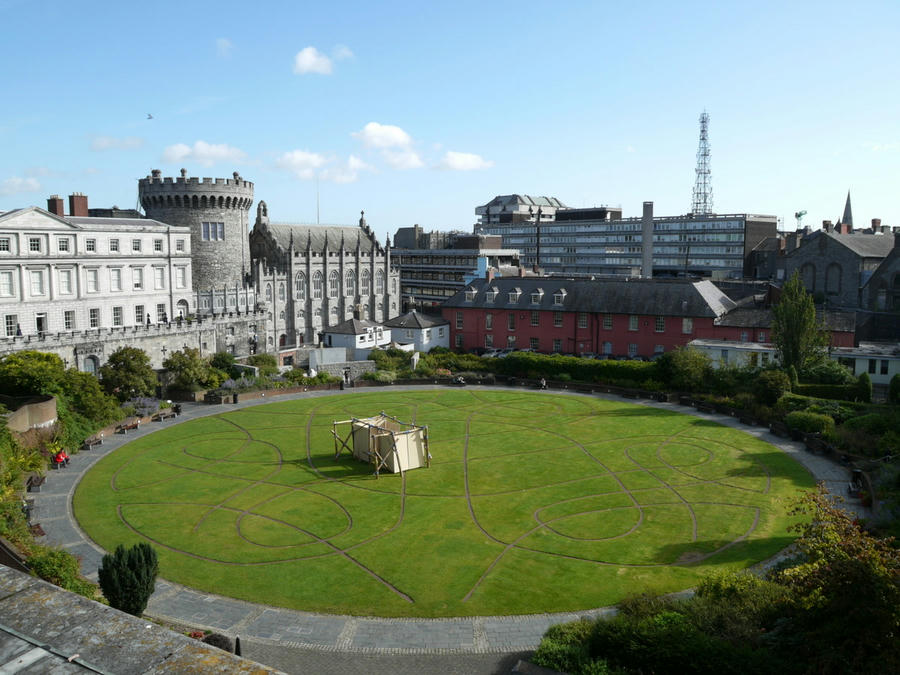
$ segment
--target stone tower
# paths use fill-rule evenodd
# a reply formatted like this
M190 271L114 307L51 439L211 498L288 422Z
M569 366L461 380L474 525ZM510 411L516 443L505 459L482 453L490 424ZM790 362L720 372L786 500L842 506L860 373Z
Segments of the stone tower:
M248 213L253 201L253 183L242 179L236 171L232 179L187 177L186 169L182 169L180 178L162 177L160 170L152 170L151 175L139 180L139 199L147 217L172 225L189 226L191 232L192 280L194 292L227 286L244 286L250 269L248 234Z

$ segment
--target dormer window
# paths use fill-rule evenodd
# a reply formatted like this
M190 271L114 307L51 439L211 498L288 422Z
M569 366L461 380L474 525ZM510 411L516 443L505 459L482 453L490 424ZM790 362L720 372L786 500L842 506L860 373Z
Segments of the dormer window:
M497 289L492 287L486 291L485 296L485 301L491 303L495 301L498 292Z
M531 304L540 304L544 293L543 289L538 289L531 293Z
M509 303L518 303L521 293L521 288L515 288L509 292Z
M466 302L474 302L476 294L476 290L471 288L467 288L465 294L465 298Z
M566 293L565 289L559 289L554 295L554 305L563 305L566 297Z

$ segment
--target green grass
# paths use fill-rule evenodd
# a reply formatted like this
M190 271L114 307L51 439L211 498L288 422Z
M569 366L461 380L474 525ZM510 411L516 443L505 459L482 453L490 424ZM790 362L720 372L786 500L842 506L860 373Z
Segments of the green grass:
M356 394L272 403L171 426L130 443L100 461L81 481L73 501L80 526L105 549L147 540L158 549L162 577L202 590L293 609L381 616L460 616L572 611L612 604L633 593L674 591L689 587L711 569L740 569L774 554L789 543L787 502L814 483L807 472L781 452L743 432L684 415L620 402L559 395L467 389ZM331 422L381 411L428 426L433 466L397 475L372 476L372 468L344 455L334 460Z

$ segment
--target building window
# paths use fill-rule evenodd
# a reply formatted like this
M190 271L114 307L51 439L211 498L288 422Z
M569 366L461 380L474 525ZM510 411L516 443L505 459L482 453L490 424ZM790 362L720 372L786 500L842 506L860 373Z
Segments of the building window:
M58 252L69 252L69 240L66 238L60 238L56 241L58 241Z
M110 268L110 291L122 291L122 270L118 268Z
M562 305L565 300L566 292L564 289L560 289L559 291L554 294L554 304L558 305Z
M740 334L740 341L743 342L748 342L749 338L749 336L748 331L741 331Z
M602 353L607 355L611 355L613 350L613 344L609 341L605 341L602 345Z
M493 338L493 334L487 333L489 334L485 334L485 346L486 348L490 348L494 346Z
M185 250L185 241L182 239L177 239L176 242L176 251L179 252L184 252Z
M493 330L493 313L485 313L485 330Z
M41 252L41 239L36 237L31 237L33 238L29 238L29 252Z
M391 293L396 295L397 291L397 279L396 277L391 279Z
M613 326L613 316L610 314L605 314L603 317L603 330L612 330Z
M135 252L140 252L141 250L141 240L139 239L133 239L132 242L132 251Z
M588 327L588 314L583 312L578 314L578 328L584 329Z
M225 239L224 222L202 222L202 239L206 241L220 241Z
M87 292L92 293L98 292L98 281L99 273L97 269L86 269L86 288Z
M100 324L100 308L89 308L89 324L91 328L98 328Z
M132 270L133 278L133 290L143 290L144 286L143 279L143 268L136 268Z
M154 239L154 251L158 252L162 252L163 248L163 240L161 239Z
M682 334L693 334L693 319L688 317L684 317L682 321Z
M516 348L515 347L516 339L516 335L508 335L507 338L507 348L512 349Z
M144 305L136 305L134 308L134 321L135 325L140 325L144 323L145 316L144 313Z
M563 317L562 312L555 311L553 315L553 321L554 327L562 327L563 323Z
M636 315L629 315L629 322L628 331L637 331L639 327L639 317Z
M384 272L381 270L377 270L376 275L376 294L384 294Z
M158 303L156 306L156 318L157 322L163 323L167 322L166 304L162 303Z
M368 269L364 269L361 274L361 291L360 291L363 296L369 296L371 293L370 273Z
M720 360L722 364L727 365L729 360L729 353L728 349L722 349L720 352Z
M356 295L356 281L354 272L351 270L347 270L345 273L345 293L347 297L352 297Z
M460 331L463 327L463 313L461 312L456 312L456 329Z
M90 238L85 240L85 248L86 252L96 252L97 248L96 243L96 239Z
M655 332L661 333L665 332L665 317L657 316L655 319Z
M540 304L543 295L543 291L539 289L539 290L531 294L531 304Z
M16 335L18 327L18 319L17 315L7 314L5 317L5 333L7 337L11 337Z
M530 322L531 327L538 327L540 323L540 311L531 311Z
M161 267L154 267L154 288L157 290L165 289L165 275L164 277L165 268Z
M465 292L465 302L473 302L476 296L476 290L469 288Z
M0 297L12 297L14 294L14 272L10 270L2 270L0 273Z
M539 338L535 337L531 337L530 339L529 337L529 348L536 351L539 350Z
M119 240L117 239L110 239L109 242L109 248L110 252L119 252Z
M638 344L636 343L629 343L628 346L628 356L632 357L637 355L638 351Z
M438 336L439 338L443 338L445 334L444 327L440 327L438 330Z
M561 339L553 339L553 344L552 351L555 353L561 353L562 343Z
M43 271L37 270L30 271L30 280L31 296L40 296L44 294L44 278Z
M519 302L520 294L519 290L514 290L508 294L510 305Z
M10 252L11 248L10 238L6 237L0 237L0 252Z
M654 355L659 355L664 353L665 349L664 345L655 345L654 348Z
M313 298L318 300L322 299L323 295L323 279L321 273L317 271L313 277Z
M112 316L113 326L119 327L123 325L123 321L124 317L123 312L123 307L119 306L114 306L112 309Z
M59 280L59 284L60 294L72 294L72 270L58 270Z
M186 267L176 267L176 288L182 289L186 287Z
M485 302L493 303L495 301L497 293L496 289L490 288L485 294Z
M286 288L284 283L280 283L282 284L279 284L279 300L284 301L286 297Z
M883 375L887 375L889 371L889 361L887 360L881 360L880 374Z
M762 367L766 367L768 365L769 361L769 353L765 352L761 354L761 361Z
M877 369L877 359L869 359L868 364L868 370L869 374L875 374Z
M461 348L463 345L463 336L460 334L456 334L454 338L454 343L457 348Z
M328 289L329 297L334 299L339 297L340 291L339 287L340 283L340 279L339 274L336 270L331 270L333 271L329 274L328 285Z
M508 320L507 322L508 326L508 330L511 330L509 331L515 330L515 314L513 313L508 313Z

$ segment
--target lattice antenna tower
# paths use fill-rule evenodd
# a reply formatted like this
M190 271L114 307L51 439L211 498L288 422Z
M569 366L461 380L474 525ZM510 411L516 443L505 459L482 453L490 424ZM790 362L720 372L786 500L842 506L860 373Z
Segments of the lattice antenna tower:
M710 149L708 135L709 116L705 110L699 118L700 124L700 135L697 156L696 177L693 192L692 208L691 212L696 215L709 214L713 213L713 199L710 162Z

